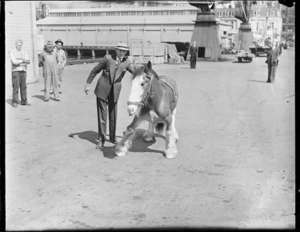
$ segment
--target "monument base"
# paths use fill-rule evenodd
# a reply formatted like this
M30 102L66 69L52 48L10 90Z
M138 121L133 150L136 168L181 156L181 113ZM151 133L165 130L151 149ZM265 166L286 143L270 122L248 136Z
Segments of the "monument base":
M191 40L190 44L192 45L195 40L198 47L197 61L198 60L208 60L217 61L221 58L221 54L220 45L218 37L218 26L215 17L214 13L198 13L197 16L194 27L194 29ZM190 56L189 51L188 52L187 60L189 60Z

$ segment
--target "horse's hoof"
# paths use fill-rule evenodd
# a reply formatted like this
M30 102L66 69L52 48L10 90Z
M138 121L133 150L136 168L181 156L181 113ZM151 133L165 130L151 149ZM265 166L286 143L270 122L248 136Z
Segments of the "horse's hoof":
M115 152L115 154L117 157L121 157L126 155L126 152Z
M172 159L177 157L177 150L175 149L176 150L171 149L173 150L168 150L165 152L167 160L168 159Z
M166 155L166 158L169 159L173 159L177 157L178 156L173 154L173 155L168 154L170 155Z
M115 154L117 157L121 157L126 155L127 151L124 147L121 147L117 145L115 150Z
M144 137L144 141L147 142L152 142L156 139L153 137Z

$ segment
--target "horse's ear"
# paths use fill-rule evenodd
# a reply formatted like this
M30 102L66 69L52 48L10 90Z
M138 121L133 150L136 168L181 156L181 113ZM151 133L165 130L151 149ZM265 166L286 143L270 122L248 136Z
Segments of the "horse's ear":
M152 68L152 63L149 61L148 60L147 67L150 71Z

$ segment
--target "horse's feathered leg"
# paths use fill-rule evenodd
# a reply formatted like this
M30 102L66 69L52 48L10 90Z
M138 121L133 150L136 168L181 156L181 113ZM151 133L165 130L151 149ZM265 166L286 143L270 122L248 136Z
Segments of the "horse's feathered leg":
M122 140L119 141L115 149L115 152L116 156L122 156L126 155L127 151L131 148L132 143L132 139L135 132L135 130L140 123L142 121L140 117L135 116L132 122L127 128L124 136Z
M179 137L177 131L175 127L175 120L176 112L176 108L175 108L172 113L172 127L174 135L175 141L177 143L179 139Z
M154 139L154 127L153 123L149 122L149 126L148 129L143 136L144 137L144 141L146 142L150 142L154 141L155 137Z
M172 115L169 115L166 119L166 125L167 123L166 132L166 158L170 158L168 159L175 158L177 155L177 151L175 135L173 128L173 124Z

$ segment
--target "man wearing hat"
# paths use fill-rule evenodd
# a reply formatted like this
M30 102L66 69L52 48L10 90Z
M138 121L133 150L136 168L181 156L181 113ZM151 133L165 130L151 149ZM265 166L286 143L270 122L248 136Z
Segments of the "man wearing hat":
M123 42L119 42L115 48L116 56L107 55L103 58L99 62L90 73L87 79L85 89L86 95L90 89L90 84L98 73L102 72L97 84L94 92L96 96L97 104L98 128L98 132L99 142L97 147L103 147L105 142L106 127L107 115L107 107L109 114L109 134L110 142L116 143L116 130L117 108L117 104L122 86L121 82L127 70L132 73L136 70L131 56L125 57L125 55L129 49L128 48L127 44Z
M42 63L43 69L44 82L45 86L44 101L47 102L49 101L50 89L50 84L52 81L53 85L54 95L54 100L59 101L60 101L58 90L58 73L57 73L59 58L57 53L53 51L54 46L52 41L48 41L45 47L40 56L39 62Z
M56 46L54 50L57 52L59 58L58 65L58 87L59 93L62 93L61 89L62 85L62 77L64 69L64 68L66 65L66 55L64 50L62 49L63 43L61 39L57 39L59 40L55 41Z

